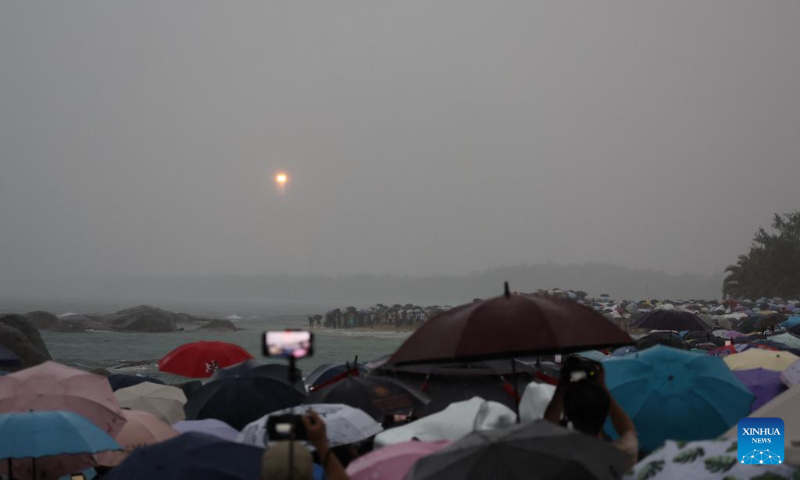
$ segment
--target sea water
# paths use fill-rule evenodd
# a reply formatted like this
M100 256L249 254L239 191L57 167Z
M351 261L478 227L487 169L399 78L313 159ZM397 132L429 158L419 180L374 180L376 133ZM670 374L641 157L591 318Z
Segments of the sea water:
M115 373L138 374L157 377L169 383L177 383L188 379L158 371L157 361L174 348L183 344L203 340L214 340L232 343L241 346L256 358L262 358L261 342L263 331L290 328L308 328L308 321L302 316L268 316L236 320L234 324L242 330L232 331L203 330L192 324L179 325L186 330L169 333L128 333L104 331L92 331L80 333L69 333L42 331L41 333L53 359L58 362L83 369L103 368ZM305 375L321 364L351 362L357 357L360 364L393 352L408 336L407 332L314 328L314 356L298 361L298 366ZM285 359L263 359L272 362L285 362Z

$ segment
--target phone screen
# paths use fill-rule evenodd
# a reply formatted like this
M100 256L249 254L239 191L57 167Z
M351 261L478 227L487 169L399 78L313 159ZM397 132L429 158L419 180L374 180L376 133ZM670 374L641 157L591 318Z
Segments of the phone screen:
M313 355L313 337L311 332L299 330L284 330L282 331L271 331L265 332L264 337L263 351L266 356L280 356L298 359Z

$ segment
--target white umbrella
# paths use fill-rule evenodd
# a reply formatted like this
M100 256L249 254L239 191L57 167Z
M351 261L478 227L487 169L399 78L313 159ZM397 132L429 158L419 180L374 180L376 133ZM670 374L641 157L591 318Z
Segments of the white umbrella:
M526 422L544 418L544 413L555 392L556 387L548 384L531 382L526 388L522 396L519 407L520 417L521 421Z
M432 442L443 440L456 441L475 431L495 429L510 426L516 423L516 415L511 409L497 402L487 401L479 397L474 397L469 400L450 404L446 409L408 424L387 430L375 437L375 448L416 439Z
M155 416L169 425L185 419L184 406L188 400L180 388L172 386L157 384L150 382L144 382L139 384L120 389L114 393L121 407L143 411Z
M791 364L781 373L780 377L784 384L788 387L792 387L800 383L800 359Z
M642 459L623 480L647 479L652 480L709 480L765 478L795 478L797 468L787 465L752 465L742 464L737 458L737 449L736 438L731 439L695 441L684 443L680 443L670 440L660 449Z
M315 410L326 424L326 429L329 445L332 447L360 442L380 433L383 429L376 421L362 410L342 404L312 404L308 405L302 405L274 412L246 425L237 438L239 443L263 447L266 446L267 421L271 416L282 415L303 415L309 410Z

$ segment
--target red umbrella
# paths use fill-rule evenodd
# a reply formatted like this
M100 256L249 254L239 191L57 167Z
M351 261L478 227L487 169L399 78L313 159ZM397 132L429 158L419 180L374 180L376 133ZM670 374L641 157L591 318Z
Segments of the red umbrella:
M198 378L208 378L218 369L227 367L254 358L247 351L237 345L218 341L200 341L180 346L169 353L159 361L159 370L187 377Z
M507 283L505 295L488 300L460 306L431 318L413 333L396 351L386 364L431 363L538 355L560 352L564 353L633 344L633 340L623 331L595 311L573 301L520 295L511 295Z

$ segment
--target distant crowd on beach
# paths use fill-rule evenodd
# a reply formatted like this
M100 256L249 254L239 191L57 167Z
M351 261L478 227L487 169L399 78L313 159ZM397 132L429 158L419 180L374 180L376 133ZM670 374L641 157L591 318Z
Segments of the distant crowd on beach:
M393 326L397 328L418 326L431 317L452 308L451 306L440 306L436 305L424 307L411 304L386 306L382 304L378 304L372 307L364 309L358 309L352 306L330 310L323 315L308 316L309 327L338 329L357 328L373 328L377 326Z

